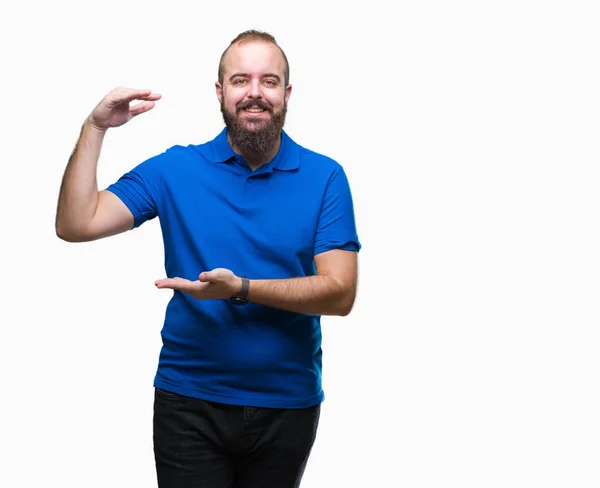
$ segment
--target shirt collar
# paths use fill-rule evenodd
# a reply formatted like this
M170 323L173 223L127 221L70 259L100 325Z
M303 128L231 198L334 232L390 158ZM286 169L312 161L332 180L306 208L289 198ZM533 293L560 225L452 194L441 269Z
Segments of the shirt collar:
M272 161L273 169L284 171L296 170L299 166L299 147L283 129L280 147L278 152ZM214 162L221 163L229 162L236 154L231 147L227 138L226 128L222 128L224 129L215 137L211 143L213 152Z
M282 171L288 171L297 169L299 166L299 147L283 129L280 147L278 153L273 159L273 168Z
M215 137L211 143L213 152L214 161L218 163L228 162L232 158L236 155L236 154L231 147L228 141L226 132L226 128L222 128L224 129Z

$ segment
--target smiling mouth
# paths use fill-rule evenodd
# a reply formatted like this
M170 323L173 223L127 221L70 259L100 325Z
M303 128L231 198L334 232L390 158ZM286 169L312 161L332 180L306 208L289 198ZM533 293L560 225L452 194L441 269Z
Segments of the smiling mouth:
M248 121L249 120L255 119L259 120L263 120L265 118L265 114L269 114L270 113L267 109L253 108L245 108L247 109L242 109L241 112L245 114Z
M267 103L261 100L256 100L254 101L247 101L239 105L238 110L243 111L250 114L259 114L264 112L268 112L270 111L269 107Z

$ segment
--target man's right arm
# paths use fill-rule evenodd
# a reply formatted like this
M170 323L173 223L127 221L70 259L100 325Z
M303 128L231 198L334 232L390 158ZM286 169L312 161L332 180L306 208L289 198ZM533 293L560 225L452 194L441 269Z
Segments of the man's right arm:
M102 100L86 120L83 125L79 139L69 161L62 180L58 202L55 226L58 237L68 242L82 242L95 240L124 232L133 228L134 216L125 204L114 194L106 190L99 192L97 184L97 165L104 138L108 128L121 126L135 116L154 108L154 101L162 97L147 90L143 91L122 88L113 90ZM133 108L128 105L135 99L144 101Z
M94 127L87 119L82 128L79 139L69 161L62 180L56 216L56 232L59 238L71 242L82 242L94 240L126 231L133 227L133 216L125 204L115 195L107 191L98 192L97 181L97 165L102 144L106 131Z

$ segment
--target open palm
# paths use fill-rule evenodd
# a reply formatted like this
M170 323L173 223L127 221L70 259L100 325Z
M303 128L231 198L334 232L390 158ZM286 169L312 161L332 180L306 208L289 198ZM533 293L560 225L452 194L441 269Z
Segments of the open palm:
M155 286L160 289L166 288L184 292L199 300L224 299L228 299L235 295L241 288L241 278L237 277L232 271L224 268L216 268L211 271L200 273L198 280L194 281L178 277L160 279L155 282Z

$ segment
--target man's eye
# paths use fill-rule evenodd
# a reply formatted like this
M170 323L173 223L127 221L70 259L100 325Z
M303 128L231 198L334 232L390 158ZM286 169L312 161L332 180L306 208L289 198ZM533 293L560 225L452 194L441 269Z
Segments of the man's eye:
M246 83L246 80L240 79L238 79L233 82L236 85L242 85Z
M265 85L270 86L275 86L276 84L277 83L273 80L265 80L264 83Z

